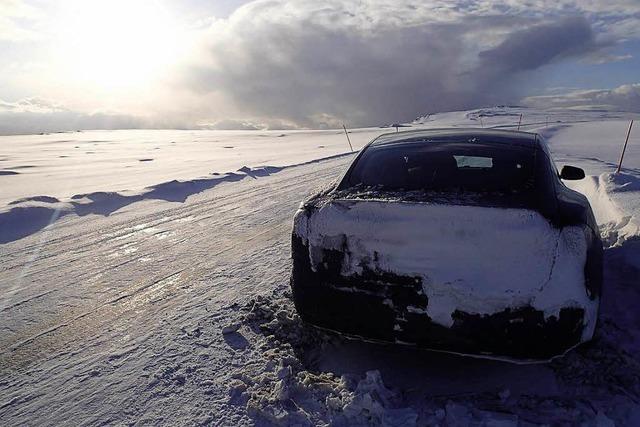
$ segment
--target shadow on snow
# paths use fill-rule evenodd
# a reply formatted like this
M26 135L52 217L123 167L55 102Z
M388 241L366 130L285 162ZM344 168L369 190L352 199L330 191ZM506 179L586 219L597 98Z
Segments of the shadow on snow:
M186 181L173 180L146 188L142 193L129 195L116 192L97 192L74 195L69 202L62 202L51 196L38 196L25 198L9 203L12 208L0 214L0 244L12 242L33 234L52 224L63 216L71 214L82 216L93 214L97 215L108 216L122 208L134 203L145 200L159 200L183 203L191 196L210 189L225 182L237 182L248 177L254 179L265 177L288 168L312 164L345 156L353 153L346 153L282 167L269 166L253 168L245 166L234 172L223 174L213 173L211 177L199 178Z

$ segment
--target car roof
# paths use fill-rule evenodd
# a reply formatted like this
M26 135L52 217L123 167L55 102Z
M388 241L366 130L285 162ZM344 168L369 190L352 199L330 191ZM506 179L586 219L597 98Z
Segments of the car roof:
M465 143L502 144L513 145L532 148L539 144L539 139L536 133L518 131L494 129L460 128L439 128L437 129L428 129L407 131L383 134L374 140L371 144L373 146L385 146L410 143Z

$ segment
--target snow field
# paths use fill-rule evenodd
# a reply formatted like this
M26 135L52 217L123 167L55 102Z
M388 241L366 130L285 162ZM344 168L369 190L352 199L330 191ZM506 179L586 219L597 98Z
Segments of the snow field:
M612 175L626 129L626 116L611 113L498 108L432 115L422 121L428 127L477 125L481 116L484 126L512 126L523 111L526 129L547 129L556 163L584 167L590 179L570 184L588 194L609 245L605 253L605 284L596 339L550 364L522 366L340 339L302 326L288 297L289 243L292 216L300 201L317 187L336 179L351 158L345 157L274 171L259 165L283 166L318 159L319 145L334 141L337 155L345 136L305 132L289 149L310 156L296 160L270 146L289 137L254 135L235 163L219 164L203 150L185 149L182 156L167 155L162 162L138 160L154 157L142 151L122 161L116 159L135 137L119 132L120 143L104 144L114 149L106 167L87 167L82 175L71 173L75 165L55 170L46 152L67 156L76 144L59 149L54 142L64 136L32 136L0 141L12 146L0 156L0 169L19 173L0 175L3 214L14 208L60 207L60 217L50 221L56 209L46 211L44 225L13 235L1 227L0 260L0 418L2 425L123 424L185 425L362 425L521 426L544 425L620 426L640 424L640 312L640 247L637 234L640 167L640 133L632 134L623 174ZM221 178L210 171L234 171L243 178L223 180L214 187L197 183L198 176ZM121 197L144 195L149 187L174 180L178 183L159 198L143 196L135 200ZM288 161L252 158L250 150L266 141L261 151ZM247 135L232 132L235 149L219 147L219 152L238 150ZM362 132L362 144L380 130ZM95 204L85 211L71 202ZM43 160L36 168L15 168ZM197 136L184 133L185 146ZM157 164L158 174L141 168Z

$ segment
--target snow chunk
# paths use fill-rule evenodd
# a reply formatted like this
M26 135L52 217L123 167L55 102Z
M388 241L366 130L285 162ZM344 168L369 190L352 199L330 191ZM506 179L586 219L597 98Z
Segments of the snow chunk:
M289 301L270 301L264 297L248 303L249 311L245 320L249 329L260 329L264 337L263 349L267 360L262 368L252 375L240 374L236 376L243 384L233 383L230 392L238 401L240 396L245 396L248 413L255 419L274 425L335 425L339 426L368 425L416 425L418 415L413 409L400 407L401 395L386 387L379 370L368 371L362 379L351 375L338 376L330 372L312 372L300 358L305 349L320 347L331 338L318 331L304 327Z

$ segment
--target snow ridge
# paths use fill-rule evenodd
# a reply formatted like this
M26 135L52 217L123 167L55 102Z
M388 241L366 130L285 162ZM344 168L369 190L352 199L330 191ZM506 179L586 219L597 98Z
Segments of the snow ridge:
M0 209L0 244L14 241L25 237L41 230L51 225L64 216L71 214L82 216L93 214L107 216L128 205L145 200L160 200L183 203L191 196L213 188L223 183L235 182L248 178L256 179L269 176L289 168L300 167L352 155L352 153L344 153L281 167L269 166L248 167L243 165L238 171L223 174L213 173L211 177L206 177L185 181L173 180L149 187L141 192L95 192L87 194L79 194L72 196L69 201L64 202L50 196L36 196L20 199L9 203L10 208L4 210Z

